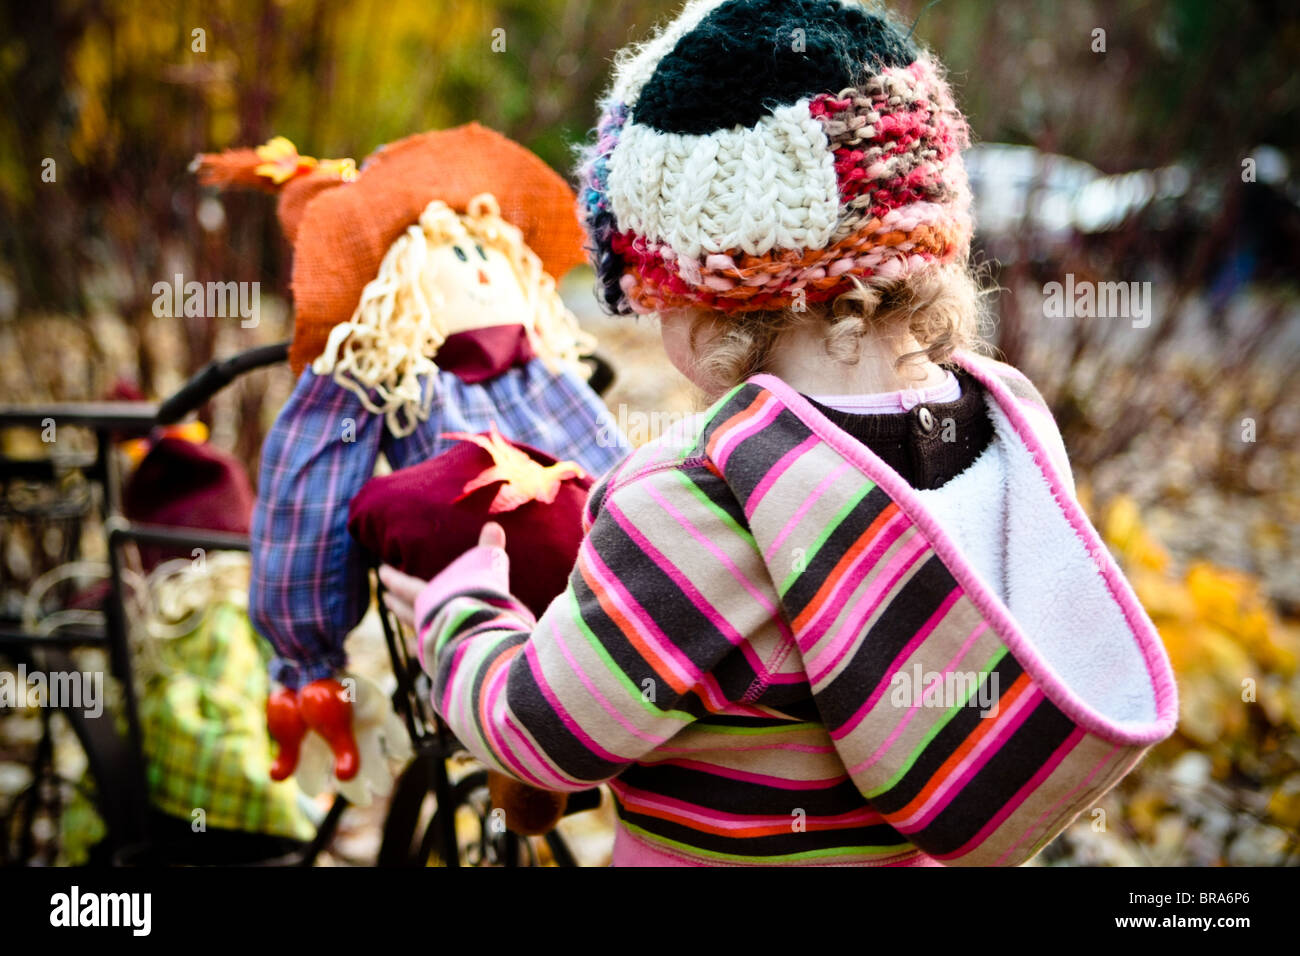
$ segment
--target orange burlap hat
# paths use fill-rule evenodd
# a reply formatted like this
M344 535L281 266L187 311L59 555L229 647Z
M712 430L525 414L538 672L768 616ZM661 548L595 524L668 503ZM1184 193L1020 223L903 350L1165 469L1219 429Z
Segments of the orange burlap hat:
M374 278L389 247L416 220L431 201L438 200L463 213L472 198L484 192L495 195L503 218L521 230L525 241L556 281L585 258L575 195L561 176L525 147L474 122L454 128L418 134L379 148L366 159L357 174L343 161L317 161L296 155L283 159L278 176L267 170L266 154L247 149L200 157L196 165L202 183L253 186L280 190L279 219L294 247L292 290L296 323L289 359L296 375L323 351L332 327L351 318L366 284ZM253 173L253 159L259 162L262 173Z

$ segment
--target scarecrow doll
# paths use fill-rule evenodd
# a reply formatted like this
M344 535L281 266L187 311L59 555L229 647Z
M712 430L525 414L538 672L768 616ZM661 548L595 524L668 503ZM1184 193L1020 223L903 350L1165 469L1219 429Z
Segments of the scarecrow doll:
M253 186L279 192L279 221L294 250L292 289L295 323L289 358L298 382L264 442L252 532L251 620L275 650L268 722L281 747L273 777L295 772L308 793L333 780L349 799L366 801L367 788L386 793L390 780L383 751L404 734L381 693L362 680L347 682L344 640L369 607L371 555L348 532L349 505L383 460L393 472L436 459L471 436L493 434L534 451L549 465L563 463L561 482L600 476L629 450L606 408L588 384L582 359L595 345L560 299L556 282L584 257L575 196L560 176L529 150L473 122L465 126L420 134L380 148L362 164L302 156L282 137L259 148L198 156L195 167L203 184Z

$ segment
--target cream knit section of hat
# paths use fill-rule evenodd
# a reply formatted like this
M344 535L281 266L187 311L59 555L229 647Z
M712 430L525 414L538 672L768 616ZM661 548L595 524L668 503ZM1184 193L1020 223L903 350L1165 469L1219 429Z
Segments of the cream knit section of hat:
M609 193L612 209L620 224L655 242L667 244L680 255L696 259L705 254L738 249L759 256L775 248L821 248L829 242L837 226L840 200L834 162L823 125L811 116L807 100L776 109L750 129L737 128L706 135L663 133L643 125L630 125L609 160Z

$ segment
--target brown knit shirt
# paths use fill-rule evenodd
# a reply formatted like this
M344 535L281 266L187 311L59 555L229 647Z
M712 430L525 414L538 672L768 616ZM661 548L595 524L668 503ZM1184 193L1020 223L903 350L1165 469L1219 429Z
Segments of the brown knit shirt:
M961 473L975 461L993 439L993 426L987 411L983 387L964 370L954 368L962 394L956 401L944 403L921 403L907 412L867 415L850 413L831 408L807 396L812 404L833 423L868 447L915 489L924 490L938 488Z

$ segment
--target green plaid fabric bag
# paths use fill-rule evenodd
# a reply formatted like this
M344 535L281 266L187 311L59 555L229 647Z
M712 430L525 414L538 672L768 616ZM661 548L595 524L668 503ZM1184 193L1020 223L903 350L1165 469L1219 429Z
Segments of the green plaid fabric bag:
M151 797L157 808L171 815L218 828L310 840L315 830L297 802L297 785L292 780L277 784L270 780L271 747L265 721L269 650L251 628L246 611L235 602L218 600L201 610L196 627L181 636L150 641L157 656L144 681L140 705Z

